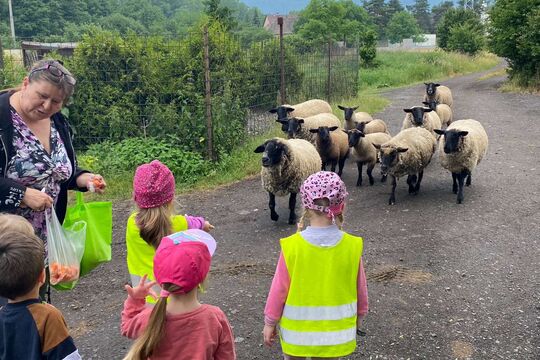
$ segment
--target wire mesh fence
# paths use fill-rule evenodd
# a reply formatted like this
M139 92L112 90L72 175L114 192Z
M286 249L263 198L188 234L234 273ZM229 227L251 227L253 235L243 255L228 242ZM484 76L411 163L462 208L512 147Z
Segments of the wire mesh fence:
M18 85L34 61L46 57L61 57L77 79L77 90L66 111L76 132L75 144L80 149L105 141L119 141L134 137L153 137L171 140L184 149L201 153L213 159L250 136L264 133L276 123L268 110L284 102L292 104L315 98L325 99L330 102L356 95L358 82L359 56L356 48L344 43L329 42L316 48L299 50L286 38L277 38L244 46L234 37L218 28L206 27L182 39L165 39L161 37L123 37L106 32L94 34L77 43L43 43L24 41L19 49L4 50L0 73L3 88Z

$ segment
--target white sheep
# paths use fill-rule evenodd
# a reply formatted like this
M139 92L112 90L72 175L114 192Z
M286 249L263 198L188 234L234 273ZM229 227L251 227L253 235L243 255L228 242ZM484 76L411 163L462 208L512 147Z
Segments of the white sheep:
M364 164L367 165L367 177L368 175L370 185L374 185L374 180L372 174L372 170L378 161L376 149L373 144L380 145L390 140L391 138L390 134L379 132L380 133L365 134L361 131L362 125L360 123L356 129L345 131L348 135L348 144L351 149L349 157L357 163L358 175L356 186L362 186L362 168ZM381 182L386 182L386 175L383 175Z
M381 119L376 119L369 121L365 122L361 122L356 125L356 128L358 128L365 134L379 133L383 133L390 134L388 130L388 128L385 122Z
M390 206L395 204L395 190L397 183L397 179L408 174L407 181L409 188L409 194L417 194L420 188L424 169L430 162L436 147L436 141L429 131L420 127L414 127L403 130L386 142L381 145L373 144L378 150L379 160L381 164L381 172L392 175L392 189L389 201Z
M329 103L323 100L317 99L312 99L304 102L293 105L284 104L268 111L271 113L277 113L278 117L276 121L281 122L291 117L296 117L303 118L323 113L332 113L332 109ZM287 131L285 126L282 122L282 130L285 132Z
M323 113L304 118L295 117L280 121L282 125L287 127L288 138L298 138L310 141L314 144L315 138L309 129L317 129L321 126L326 126L330 127L335 126L341 127L341 121L333 114L327 113Z
M453 119L453 112L451 108L451 107L446 104L440 104L437 100L433 100L428 102L424 100L423 104L427 106L436 112L439 117L441 121L441 125L444 126L448 126L452 123Z
M453 103L453 99L451 90L447 87L436 83L431 82L429 83L424 83L426 86L426 92L424 95L424 101L428 101L436 100L442 104L446 104L452 108Z
M262 158L261 179L263 188L269 193L269 206L272 220L277 221L279 217L275 210L275 196L285 196L290 193L289 202L289 224L294 224L296 221L295 207L296 203L296 196L302 184L307 177L321 169L321 159L313 144L305 140L299 139L291 139L273 138L266 141L255 149L254 153L263 153Z
M322 126L317 129L310 129L310 132L314 134L315 138L315 145L322 161L322 170L326 170L326 165L330 163L331 169L335 173L336 165L339 164L339 168L337 174L341 177L344 165L349 153L349 149L347 135L341 131L335 131L340 127L336 126L329 127L325 126Z
M434 138L438 138L433 129L440 129L442 125L441 126L441 121L437 113L430 108L428 108L417 106L407 109L402 109L407 113L403 121L402 126L402 130L413 127L422 127L426 129L431 133Z
M444 136L439 141L439 157L441 165L452 173L453 184L452 189L455 195L457 192L457 203L461 204L464 198L463 191L464 178L467 177L466 184L468 187L471 183L471 176L472 172L486 154L488 146L488 136L483 127L478 121L471 119L454 121L446 130L434 130L439 134Z
M341 105L338 105L338 108L344 111L344 118L345 122L344 126L345 130L350 130L356 128L356 124L363 122L368 122L374 119L372 117L368 112L354 112L360 106L352 107L345 107Z

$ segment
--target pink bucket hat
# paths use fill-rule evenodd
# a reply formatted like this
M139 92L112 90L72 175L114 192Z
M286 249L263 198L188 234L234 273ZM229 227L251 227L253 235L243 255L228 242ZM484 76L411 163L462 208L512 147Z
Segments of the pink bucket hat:
M152 208L161 206L173 200L175 193L175 179L168 167L157 160L153 160L151 163L141 165L136 169L133 182L133 198L139 208Z
M208 274L211 262L211 257L214 253L216 248L216 241L210 234L198 229L190 229L167 236L162 239L154 257L154 275L158 284L171 283L181 288L171 293L178 294L184 294L189 292L202 283ZM170 293L162 289L160 297L167 297Z
M336 216L342 213L346 197L348 195L345 184L335 172L321 171L311 175L305 180L300 189L302 204L305 208L320 211L327 214L328 217L333 219ZM314 203L316 199L321 199L326 197L329 201L329 206L321 206Z

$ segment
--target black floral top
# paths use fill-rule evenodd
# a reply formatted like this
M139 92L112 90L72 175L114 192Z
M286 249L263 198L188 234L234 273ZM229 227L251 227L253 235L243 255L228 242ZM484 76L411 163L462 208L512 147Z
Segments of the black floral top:
M6 171L6 177L15 180L22 185L43 191L53 198L55 203L60 192L61 183L69 179L73 170L64 144L52 121L51 122L50 147L51 153L47 152L39 140L32 132L15 110L11 108L11 115L14 128L13 145L16 153L9 162ZM45 214L50 215L50 211L34 211L27 207L18 207L15 214L21 215L31 222L38 236L47 244L47 236Z

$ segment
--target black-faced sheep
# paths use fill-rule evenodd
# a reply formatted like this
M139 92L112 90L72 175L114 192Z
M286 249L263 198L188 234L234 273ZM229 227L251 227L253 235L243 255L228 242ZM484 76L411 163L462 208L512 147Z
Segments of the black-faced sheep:
M310 129L310 132L315 135L315 145L322 161L322 170L326 170L326 165L330 163L331 169L335 173L336 165L339 164L339 169L337 173L340 177L342 175L344 164L349 153L349 149L347 135L341 131L335 131L340 127L336 126L329 127L325 126L322 126L317 129Z
M357 128L345 132L348 134L348 144L351 149L350 152L350 158L357 163L358 175L356 186L362 186L362 168L364 164L367 165L367 177L368 175L370 185L374 185L374 180L372 174L372 170L378 161L377 152L374 145L380 145L390 140L391 136L386 133L379 133L365 134L362 130L364 124L358 124ZM382 175L381 183L386 181L386 175Z
M291 139L273 138L266 141L255 149L254 153L263 153L261 162L262 166L261 171L261 179L263 188L269 193L269 206L272 220L277 221L279 217L275 210L275 196L285 196L290 193L289 202L289 224L294 224L296 221L295 207L296 203L296 197L301 185L308 176L321 170L321 160L319 155L313 144L305 140L299 139Z
M270 113L276 113L278 117L276 121L281 122L283 131L287 131L285 126L282 122L282 120L286 120L291 117L295 117L304 118L318 114L325 113L332 113L332 109L330 105L326 101L318 99L312 99L298 104L292 105L285 104L269 110Z
M341 121L335 115L327 113L323 113L304 118L299 118L295 117L280 121L287 129L288 138L298 138L310 141L314 144L315 138L309 129L317 129L321 126L326 126L330 127L335 126L341 127Z
M464 180L467 176L466 184L468 187L471 183L471 173L484 157L487 151L488 145L488 137L483 127L478 121L471 119L454 121L446 130L434 130L439 134L444 136L439 140L439 158L441 165L452 173L453 184L452 189L455 194L457 193L457 203L461 204L464 198L463 191Z
M423 176L423 170L430 162L436 146L436 141L429 131L420 127L414 127L412 128L404 129L388 141L380 145L373 144L378 150L379 160L381 164L381 172L392 175L392 189L389 201L390 206L395 204L395 190L397 183L397 179L408 174L407 180L410 194L418 194Z
M363 122L368 122L374 119L372 117L368 112L354 112L360 106L352 107L345 107L341 105L338 105L338 108L344 111L344 118L345 122L344 126L345 130L350 130L356 128L356 124Z
M438 138L434 131L434 129L440 129L442 125L441 126L441 121L437 113L430 108L428 108L417 106L407 109L402 109L407 113L403 121L402 126L402 130L413 127L423 127L431 133L434 138Z
M433 100L428 102L424 100L423 104L427 106L437 113L441 121L441 125L444 126L449 126L450 124L453 120L453 113L451 107L445 104L440 104L437 100Z
M437 83L429 82L431 83L424 83L426 86L426 92L424 96L424 101L428 101L435 100L442 104L446 104L451 107L453 104L453 99L451 91L447 86L441 85Z

